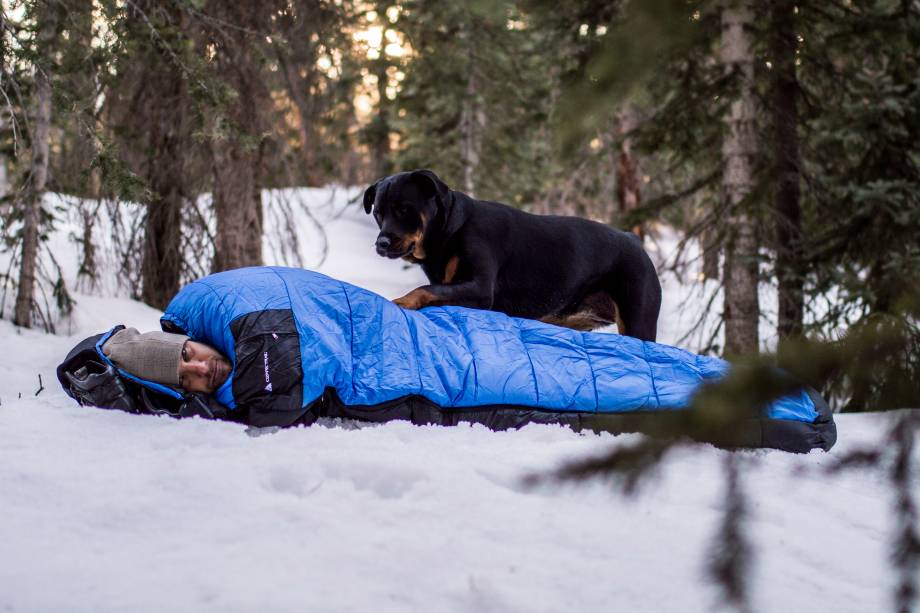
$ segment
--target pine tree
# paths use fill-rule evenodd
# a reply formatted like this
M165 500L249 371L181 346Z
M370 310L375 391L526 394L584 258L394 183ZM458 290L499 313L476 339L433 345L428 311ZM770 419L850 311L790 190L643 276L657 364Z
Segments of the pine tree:
M171 0L136 0L114 14L123 51L116 59L117 77L110 83L106 102L110 127L114 128L123 158L128 161L145 185L144 199L146 206L141 262L141 299L152 306L163 309L179 289L183 257L181 230L183 205L193 194L187 166L193 151L191 112L186 73L193 61L189 44L189 20L183 9Z
M394 168L391 145L394 117L393 89L395 85L395 77L401 67L400 59L388 51L389 43L388 38L394 31L391 16L399 16L397 3L387 1L376 3L375 10L369 11L365 14L372 24L375 33L374 38L379 34L379 40L367 40L368 48L366 52L366 69L367 79L372 89L369 93L374 101L374 107L370 119L362 130L362 140L367 145L372 176L379 177L391 174Z
M270 48L272 57L278 64L278 83L270 82L275 100L290 99L289 113L276 115L276 119L291 116L280 128L282 141L293 142L290 160L268 160L268 166L286 166L291 172L278 173L279 168L272 168L279 180L317 186L332 182L343 182L347 173L340 162L354 153L350 138L351 122L354 112L354 98L357 79L353 33L358 14L352 2L317 2L310 0L287 0L273 19ZM286 156L289 151L279 150L276 155Z
M56 0L36 3L34 17L37 25L34 61L34 111L31 123L31 164L29 185L23 203L22 248L18 289L13 322L27 328L32 326L32 314L36 277L36 270L39 254L39 235L43 214L42 202L48 177L50 134L52 115L52 80L54 72L55 45L62 19L60 3Z
M474 192L477 197L519 204L531 203L541 191L546 167L541 159L546 149L545 129L548 119L551 56L545 55L545 37L512 2L461 2L435 6L427 2L404 2L398 24L413 52L398 97L396 126L400 147L395 157L400 168L430 167L456 189Z
M211 110L209 134L213 181L213 199L217 228L213 270L217 271L262 264L263 217L261 195L265 173L264 154L272 104L264 73L267 51L263 42L270 32L269 19L278 6L252 1L230 3L214 0L206 3L204 11L209 19L201 40L204 52L212 56L210 63L213 73L226 87L224 95Z
M809 237L804 254L807 269L806 302L828 306L813 312L812 331L833 337L844 327L892 325L907 337L898 352L885 352L856 370L834 378L831 388L853 411L901 406L920 373L920 329L917 322L920 252L916 237L920 222L920 81L920 8L914 3L873 2L828 6L816 2L799 6L802 35L800 81L803 101L803 234Z
M731 101L725 120L727 127L723 142L723 196L728 214L728 240L725 246L724 283L725 350L730 355L752 354L758 352L759 298L758 246L753 217L744 202L750 198L754 182L753 160L757 153L756 132L756 117L758 112L754 100L754 59L750 32L753 16L751 9L743 3L736 6L723 8L721 12L722 27L720 60L738 84L737 93Z
M775 234L778 311L777 332L781 339L800 337L803 331L804 319L804 237L802 231L800 187L802 168L798 133L800 126L798 107L799 86L796 65L798 45L796 26L797 3L792 0L777 0L770 5L769 48L772 75L767 99L771 105L772 137L775 185L773 207L776 215Z

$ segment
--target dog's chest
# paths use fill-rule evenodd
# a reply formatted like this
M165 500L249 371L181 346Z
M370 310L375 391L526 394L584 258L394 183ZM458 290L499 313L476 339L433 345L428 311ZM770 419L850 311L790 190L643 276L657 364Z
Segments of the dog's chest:
M457 254L435 264L428 263L422 268L431 282L444 285L458 282L465 279L468 272Z

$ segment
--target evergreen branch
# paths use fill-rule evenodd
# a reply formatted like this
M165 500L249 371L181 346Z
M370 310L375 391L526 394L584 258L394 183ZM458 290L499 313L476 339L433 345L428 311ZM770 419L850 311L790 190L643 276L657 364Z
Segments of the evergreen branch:
M647 201L643 204L628 212L625 223L629 226L636 225L660 215L663 210L683 201L687 198L710 186L718 180L722 173L722 169L716 169L697 179L687 187L677 192L662 195Z
M205 82L197 73L187 66L178 56L173 49L171 44L163 38L156 26L152 23L147 15L137 4L134 0L125 0L125 7L129 7L138 14L147 26L150 32L151 38L158 41L166 51L173 61L176 66L191 80L197 83L203 92L211 94L212 91Z
M719 529L711 545L712 557L707 567L708 573L721 588L723 600L741 613L751 611L748 595L747 583L753 556L751 546L744 532L744 525L748 512L746 499L741 482L741 466L742 459L738 454L730 453L724 457L725 479L724 509Z
M659 464L676 443L676 439L669 439L665 437L644 437L637 442L616 446L609 452L597 457L568 462L548 474L532 474L524 478L524 486L533 487L548 481L574 481L579 482L599 478L611 481L615 485L626 495L634 495L638 490L640 485L652 474Z
M918 570L920 570L920 536L917 529L918 512L914 496L913 454L915 433L920 427L920 412L915 410L907 412L899 418L888 437L894 448L894 461L891 469L890 480L895 493L894 507L896 523L892 540L891 560L899 575L894 595L895 606L899 613L908 613L913 610L918 601Z

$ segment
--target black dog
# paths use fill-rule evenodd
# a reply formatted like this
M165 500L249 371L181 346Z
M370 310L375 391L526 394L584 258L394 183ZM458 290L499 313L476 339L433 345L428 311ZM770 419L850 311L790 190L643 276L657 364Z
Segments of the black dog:
M583 218L533 215L499 203L478 200L452 190L431 171L419 170L392 175L376 182L365 191L363 200L365 212L372 213L380 229L375 248L380 256L402 258L421 265L431 284L416 289L394 302L406 308L417 309L432 305L457 305L501 311L509 315L541 320L582 330L587 330L617 322L620 333L654 342L661 299L661 289L654 266L636 236Z

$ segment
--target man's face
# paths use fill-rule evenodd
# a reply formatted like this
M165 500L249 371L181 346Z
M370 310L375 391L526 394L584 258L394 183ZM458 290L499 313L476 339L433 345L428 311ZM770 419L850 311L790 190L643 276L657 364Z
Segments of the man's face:
M213 393L225 382L231 370L231 363L213 348L205 344L189 340L185 344L182 351L179 367L179 374L181 386L187 391L196 392Z

